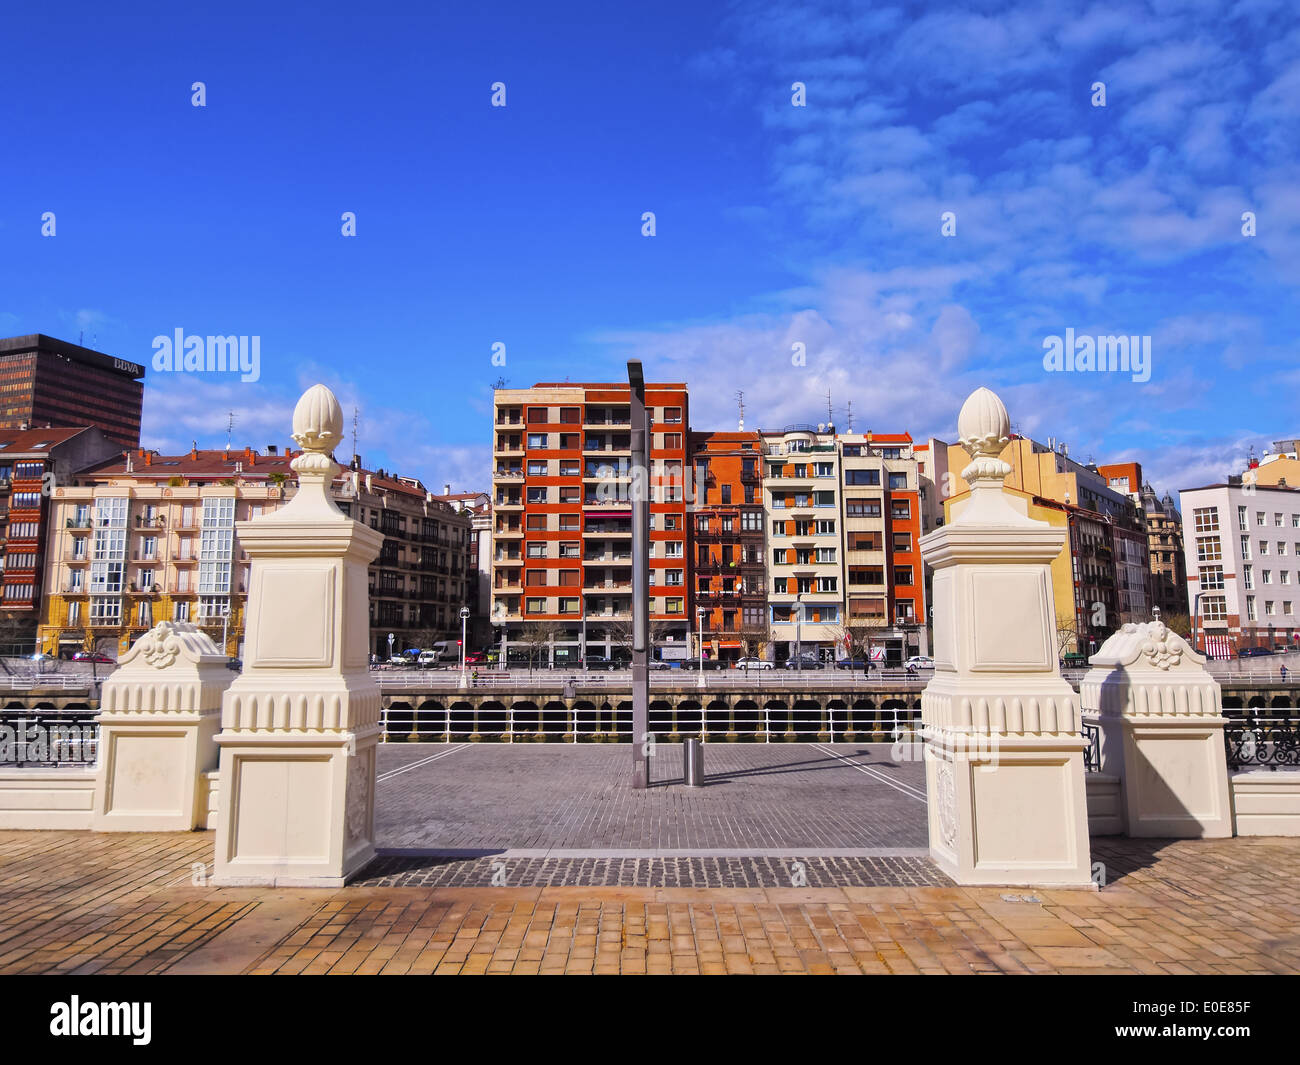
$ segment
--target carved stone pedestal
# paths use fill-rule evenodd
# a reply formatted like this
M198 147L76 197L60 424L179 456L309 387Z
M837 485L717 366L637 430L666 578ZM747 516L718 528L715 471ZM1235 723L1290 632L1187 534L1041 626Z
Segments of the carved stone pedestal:
M934 570L935 675L922 696L931 858L958 883L1092 887L1079 712L1074 692L1058 673L1050 563L1060 553L1065 533L1016 511L1001 488L1009 467L997 457L1008 438L1009 418L995 394L981 388L968 399L959 418L961 441L973 458L962 476L972 484L971 496L955 520L920 539L923 557Z
M162 621L138 640L121 659L118 668L104 684L98 723L100 750L91 827L98 831L190 831L205 824L207 792L201 774L217 767L217 749L215 743L222 697L232 678L226 658L206 634L188 622Z
M1079 690L1087 721L1101 729L1102 771L1121 777L1127 834L1135 837L1204 838L1233 836L1233 820L1225 755L1220 686L1204 668L1204 660L1182 638L1159 622L1128 624L1110 637L1094 657Z
M294 413L294 438L305 450L292 464L299 477L299 493L281 510L238 526L240 540L252 559L244 672L226 692L222 710L220 807L217 828L215 883L339 887L373 859L375 748L379 735L380 692L368 669L368 565L378 553L383 535L344 516L331 500L328 486L339 469L328 453L341 440L342 414L332 392L317 384L302 397Z

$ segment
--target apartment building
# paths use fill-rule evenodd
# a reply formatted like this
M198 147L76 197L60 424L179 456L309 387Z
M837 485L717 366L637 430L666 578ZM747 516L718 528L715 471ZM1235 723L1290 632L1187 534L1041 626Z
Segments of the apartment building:
M1226 482L1180 491L1181 510L1189 525L1184 550L1189 600L1197 626L1197 648L1222 659L1248 647L1300 647L1300 488L1243 484L1239 476Z
M844 635L843 521L840 504L840 457L833 425L791 425L779 432L759 432L763 443L763 492L767 530L768 596L769 620L778 662L793 656L797 648L818 653L822 658L834 658Z
M540 383L529 389L498 389L494 397L492 621L509 662L545 662L560 666L578 663L586 653L611 657L630 648L632 619L630 389L626 384ZM651 636L655 657L677 658L689 643L687 509L696 489L687 470L688 398L685 384L646 384L646 403L649 436L650 588Z
M467 514L471 519L470 550L473 572L468 603L472 616L470 622L470 640L472 648L480 648L491 642L492 636L489 620L491 604L492 532L493 520L491 496L486 492L472 492L452 493L449 485L444 485L444 493L435 498L452 506L457 512Z
M702 634L705 657L726 662L743 657L771 657L771 631L767 608L763 493L762 488L762 440L756 431L690 433L690 450L697 494L689 525L688 549L695 609L697 640L693 653L699 653L698 634Z
M366 471L359 457L354 456L348 469L335 481L334 496L343 513L382 532L385 538L379 555L369 568L370 596L370 652L387 659L390 645L394 653L431 646L434 642L461 639L460 609L470 606L476 580L476 564L472 554L472 515L435 496L416 478L396 475L384 470Z
M900 664L913 654L928 654L926 597L919 543L923 528L923 497L927 491L921 477L917 452L910 434L865 434L839 435L843 523L842 546L844 556L846 621L851 643L866 646L858 629L869 630L871 649L880 652L888 664Z
M50 494L59 484L68 484L78 470L103 462L120 452L120 447L96 427L47 428L0 431L0 530L3 534L3 550L0 554L0 642L5 653L32 653L44 590L45 551L50 525Z
M1108 635L1126 623L1151 620L1150 577L1146 525L1137 503L1124 491L1114 490L1096 467L1070 460L1067 445L1050 439L1046 445L1018 435L1010 440L999 456L1013 468L1004 483L1007 490L1033 504L1040 521L1049 513L1062 515L1068 538L1062 550L1069 563L1052 569L1053 579L1061 584L1054 589L1061 653L1092 654ZM945 502L946 520L951 521L969 496L969 486L955 471L963 470L969 459L961 445L947 445L952 494Z
M264 454L253 449L199 450L171 457L138 448L123 459L87 468L53 491L39 641L51 655L96 649L115 657L159 620L174 619L199 623L232 657L241 654L249 561L238 540L236 524L276 510L296 492L291 451L270 445ZM334 482L334 495L341 511L385 533L385 544L371 568L371 650L387 655L387 632L395 632L394 650L436 639L460 638L458 613L467 593L469 519L430 499L418 482L357 469L345 470Z
M1147 530L1152 602L1166 618L1189 613L1182 517L1170 493L1159 499L1150 483L1143 485L1141 500Z

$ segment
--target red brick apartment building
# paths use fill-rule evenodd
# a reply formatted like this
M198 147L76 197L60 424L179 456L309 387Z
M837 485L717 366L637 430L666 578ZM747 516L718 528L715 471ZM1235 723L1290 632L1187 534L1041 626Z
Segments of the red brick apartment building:
M627 384L541 383L527 389L498 389L494 395L492 608L489 620L510 664L576 665L583 658L621 658L630 652L632 608L630 458L630 389ZM686 470L689 416L686 384L646 384L646 403L650 445L651 632L655 657L680 658L690 630L687 536L688 496L694 489Z

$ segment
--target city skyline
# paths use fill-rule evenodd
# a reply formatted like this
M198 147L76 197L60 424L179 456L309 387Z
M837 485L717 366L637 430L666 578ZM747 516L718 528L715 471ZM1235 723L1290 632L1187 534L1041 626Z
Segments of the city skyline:
M366 461L467 490L487 484L493 382L519 388L550 380L620 381L627 357L642 358L650 379L687 382L695 398L694 427L721 431L736 424L734 390L744 389L751 428L824 420L828 388L838 423L852 400L855 428L952 439L958 400L979 383L1005 393L1026 436L1068 440L1080 460L1141 461L1161 495L1217 480L1295 429L1290 411L1300 218L1293 206L1298 25L1284 4L1186 5L1156 0L1143 21L1097 4L941 8L910 20L902 9L737 7L718 17L676 5L610 20L590 5L568 5L535 22L511 8L489 25L454 13L349 21L266 19L252 36L232 21L85 17L61 31L58 53L43 50L40 20L13 19L14 60L0 76L7 100L39 81L42 103L7 114L16 144L93 167L13 169L0 223L6 257L0 334L46 333L148 365L143 442L166 452L222 444L233 409L236 441L254 446L275 439L305 381L324 379L360 417L358 449ZM154 371L152 341L177 331L260 338L262 373L257 381ZM1150 374L1045 371L1052 338L1150 337Z

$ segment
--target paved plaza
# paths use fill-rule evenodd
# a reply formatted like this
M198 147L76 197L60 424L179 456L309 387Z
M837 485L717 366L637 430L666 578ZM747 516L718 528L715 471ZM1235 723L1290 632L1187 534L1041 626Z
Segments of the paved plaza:
M213 858L213 833L109 835L84 832L4 831L0 833L0 973L1028 973L1292 973L1300 971L1300 840L1252 838L1205 841L1096 840L1093 857L1107 866L1108 882L1101 891L941 887L733 888L561 887L451 888L352 886L342 889L217 888L194 883L195 871Z

